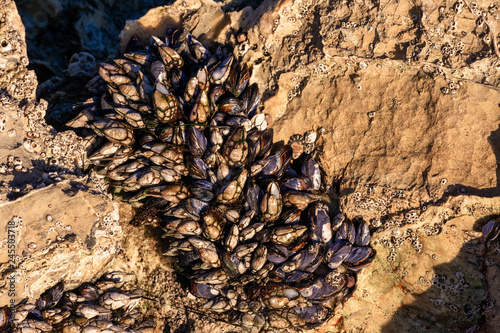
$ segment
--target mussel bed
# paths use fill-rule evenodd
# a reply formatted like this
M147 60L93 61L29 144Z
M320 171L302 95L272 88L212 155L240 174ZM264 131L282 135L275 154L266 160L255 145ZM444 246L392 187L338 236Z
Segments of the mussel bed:
M55 332L72 333L83 332L87 333L102 332L154 333L157 323L151 320L144 320L143 315L136 307L143 296L138 293L130 292L129 282L134 279L134 275L123 272L114 271L105 274L94 283L85 282L75 289L64 291L64 283L60 282L42 293L35 304L24 302L17 304L14 308L6 307L0 308L0 332L24 333L29 332Z
M175 268L189 279L191 292L204 301L199 310L251 331L286 328L311 328L324 322L331 314L331 300L345 298L355 288L357 272L373 260L375 252L370 246L370 227L360 219L354 222L345 218L329 195L317 157L316 141L319 134L312 131L292 136L288 144L273 141L273 130L267 127L267 118L260 108L260 96L257 84L250 84L251 65L241 62L240 46L233 51L228 45L221 45L210 51L187 31L170 28L164 38L153 37L146 47L136 38L131 39L122 59L115 59L112 64L99 64L99 75L88 83L87 90L95 96L75 106L76 117L66 124L73 128L83 128L80 133L88 138L89 148L88 162L95 173L105 178L111 191L123 200L144 208L154 207L168 243L166 255L176 258ZM236 39L245 44L244 34Z

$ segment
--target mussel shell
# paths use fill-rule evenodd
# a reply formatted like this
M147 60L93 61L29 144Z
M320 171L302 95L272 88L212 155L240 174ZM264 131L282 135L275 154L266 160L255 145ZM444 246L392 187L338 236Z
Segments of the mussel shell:
M314 272L321 262L322 262L324 254L325 253L323 244L317 243L308 246L300 251L296 256L299 257L296 259L298 264L297 267L298 270L302 270L308 272Z
M284 191L290 190L301 191L306 191L310 189L311 189L311 184L310 180L306 177L296 177L292 178L289 178L284 180L281 185L281 189Z
M207 202L194 198L188 198L185 205L186 209L187 212L196 216L199 217L202 215L203 211L207 209L209 206Z
M185 87L188 81L188 78L183 71L179 68L175 68L171 73L170 75L172 85L174 89L179 90L184 87Z
M59 302L63 295L64 287L64 285L61 281L54 286L48 289L47 291L40 295L40 297L36 304L37 308L40 310L51 307Z
M226 58L214 67L210 72L210 81L214 84L220 84L224 83L228 76L229 76L232 63L234 59L233 55L230 55L230 56Z
M210 202L214 197L214 184L207 180L203 179L200 179L195 181L189 186L189 190L193 197L200 200L207 202Z
M263 131L259 137L257 143L259 148L257 153L256 158L265 158L271 150L271 148L273 145L273 137L274 133L272 128Z
M363 268L372 262L375 256L376 252L373 248L366 246L359 247L353 247L349 255L344 259L343 264L348 268L355 271L359 270Z
M215 288L211 285L203 283L200 283L192 282L190 288L191 292L196 296L201 297L206 299L210 299L220 295L220 292Z
M187 252L181 251L177 257L178 261L181 266L181 267L188 268L190 269L196 262L200 260L200 256L198 252L196 251L191 251Z
M235 277L244 274L246 270L246 268L243 262L235 255L229 252L224 252L221 257L222 261L222 267L227 274L232 277Z
M285 279L285 282L288 283L296 283L304 281L309 279L312 275L311 273L302 271L295 270L289 274L288 275Z
M344 240L338 240L332 245L327 249L325 259L330 269L335 269L340 266L349 255L352 249L352 245L348 241Z
M225 94L226 92L226 90L224 86L220 85L215 85L217 86L212 86L212 87L209 94L209 99L212 106L217 106L215 105L219 104L219 98Z
M294 207L292 207L282 212L280 218L280 224L287 225L292 225L299 224L301 220L301 218L302 210L297 209Z
M324 306L318 304L316 305L293 308L293 311L306 323L298 327L310 329L319 325L326 321L332 315L332 311L328 308Z
M336 271L332 271L325 277L320 277L311 284L307 286L300 288L300 294L304 297L314 302L320 302L331 298L342 291L347 283L346 275Z
M93 301L99 298L99 292L97 288L93 285L89 283L83 283L78 289L78 291L82 297L83 296L87 301Z
M251 76L250 70L247 64L246 63L241 66L241 67L239 71L238 77L230 89L234 96L238 97L248 86L249 82L250 74Z
M156 81L162 82L166 79L167 73L166 75L167 72L164 65L160 60L153 62L150 68L150 71Z
M219 111L229 114L233 115L237 115L241 113L243 109L242 107L243 105L242 101L236 98L232 97L230 97L223 99L219 104Z
M250 178L247 183L246 196L245 195L246 202L251 210L256 211L259 209L259 202L263 195L262 192L261 188Z
M268 247L267 258L267 260L275 264L280 264L286 261L289 255L289 251L286 247L279 244L273 244Z
M276 153L266 158L269 162L261 171L258 176L262 178L267 178L273 176L280 180L281 178L289 166L292 159L292 149L289 145L285 145L277 150Z
M311 182L311 188L314 190L319 190L321 187L322 182L321 181L321 172L319 166L319 164L314 159L309 157L303 163L301 168L301 172L304 176L309 178Z
M494 220L490 220L489 222L485 224L482 228L482 237L484 241L491 241L496 239L500 233L500 224L498 221Z
M337 230L336 234L335 235L335 242L336 242L340 240L346 240L352 244L355 243L356 235L356 231L352 222L348 220L344 220Z
M370 242L370 232L369 227L367 223L363 221L361 221L358 226L356 230L355 245L360 246L367 246Z
M243 126L248 131L252 128L252 124L250 120L248 118L244 117L237 116L233 116L226 120L225 124L233 128L238 128L236 127Z
M197 157L201 157L205 152L207 147L207 139L204 134L195 127L194 126L190 126L188 130L188 146L191 153L192 154Z
M193 156L194 155L188 155L186 158L186 166L190 175L195 178L200 179L207 179L208 177L207 171L207 167L205 163L201 158Z
M259 104L261 99L261 94L260 96L258 85L255 83L251 84L253 85L248 86L240 96L242 100L243 104L243 110L251 119L255 113Z
M311 205L308 216L309 220L309 227L310 237L313 242L321 242L327 244L331 242L333 236L328 207L324 203L320 202L316 202Z

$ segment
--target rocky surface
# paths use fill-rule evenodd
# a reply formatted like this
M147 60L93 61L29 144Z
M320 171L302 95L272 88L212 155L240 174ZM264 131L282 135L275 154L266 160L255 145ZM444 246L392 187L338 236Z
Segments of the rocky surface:
M361 217L370 222L376 232L372 244L378 253L374 262L359 274L356 291L344 304L338 304L333 318L319 332L363 331L368 332L418 331L439 332L474 331L494 332L500 327L498 284L499 243L483 244L480 231L485 222L500 216L499 182L500 130L498 81L500 68L496 32L500 30L498 8L488 2L448 2L440 1L394 2L348 1L331 3L327 1L266 1L255 9L248 7L232 12L230 3L190 0L152 10L139 20L128 22L121 34L122 47L134 32L147 41L149 34L161 35L167 25L174 24L187 28L202 41L234 42L234 34L241 29L248 33L248 43L240 47L241 59L253 65L252 81L257 82L263 93L263 112L269 114L277 139L287 141L290 135L323 128L323 169L348 218ZM52 149L73 132L57 133L43 122L46 103L33 101L34 75L27 71L22 29L12 1L2 1L6 14L1 33L13 48L2 53L2 69L13 79L1 81L3 95L1 107L6 120L0 155L7 166L7 155L18 156L27 170L6 172L0 176L6 185L2 189L5 202L1 207L4 226L15 216L23 217L23 231L41 225L40 236L53 225L42 220L49 214L66 225L71 221L76 238L61 235L61 244L68 244L67 255L101 263L81 279L96 278L111 255L114 259L107 267L136 272L139 286L159 299L159 304L146 303L155 317L166 317L166 327L173 331L227 331L236 329L190 311L195 304L177 280L168 261L161 256L162 244L151 227L133 227L125 223L133 217L128 207L122 207L123 251L116 255L118 247L110 247L110 252L99 254L97 245L90 249L78 241L95 232L96 217L82 212L91 207L103 216L114 208L92 178L83 178L69 161L80 161L65 148ZM28 281L26 296L41 292L58 279L46 273ZM53 259L38 250L38 244L30 259L19 258L19 269L30 275L33 258ZM38 240L33 231L19 235L19 250ZM62 276L77 280L74 263L59 268ZM84 201L86 206L75 210L72 199ZM49 170L51 157L65 157ZM103 236L102 240L114 244L120 238ZM10 272L4 263L2 277ZM52 201L52 208L42 204L48 200ZM83 151L83 144L72 150Z
M37 73L39 84L54 76L60 76L61 72L66 69L74 53L78 53L82 51L91 53L95 57L101 60L114 53L118 50L119 34L126 21L139 18L149 9L158 6L167 4L171 1L157 0L148 0L138 1L130 0L116 1L98 0L94 1L70 0L18 0L16 4L25 27L28 53L30 58L30 68L35 69Z
M0 113L1 117L0 138L2 143L0 149L0 217L1 240L0 261L0 304L7 304L13 299L18 302L25 298L36 299L39 295L62 279L66 280L69 288L78 286L82 281L91 280L103 273L103 269L120 247L121 227L118 221L118 208L104 193L100 183L92 176L80 174L77 166L85 149L85 143L72 132L58 133L44 121L47 102L35 100L34 93L37 83L34 72L27 70L26 46L24 42L24 30L13 1L2 1L1 45L5 44L0 62L4 64L0 78L1 94ZM9 295L13 289L15 295Z

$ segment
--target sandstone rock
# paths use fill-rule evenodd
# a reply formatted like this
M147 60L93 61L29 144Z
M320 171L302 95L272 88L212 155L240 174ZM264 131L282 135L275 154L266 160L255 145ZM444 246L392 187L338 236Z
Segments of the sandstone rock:
M187 28L202 41L235 42L234 33L241 29L247 33L248 42L235 51L254 67L251 80L258 82L263 94L263 111L269 115L276 139L287 141L290 135L322 128L322 165L333 192L338 192L342 210L350 218L362 218L371 223L375 233L371 241L377 252L376 260L358 275L357 288L348 300L337 306L334 317L318 331L323 332L359 331L374 332L413 331L454 332L480 326L483 331L497 331L498 325L498 242L484 245L480 239L481 225L500 214L498 158L500 154L498 72L498 52L493 31L499 31L497 13L486 7L464 8L461 13L443 3L425 1L414 3L392 2L382 5L361 1L351 3L304 0L265 1L255 10L247 7L238 12L224 12L218 3L206 0L186 0L152 10L139 20L129 22L121 35L122 48L134 33L146 42L150 35L163 35L168 25ZM138 286L162 299L152 313L165 319L172 330L227 331L231 328L183 308L195 306L170 270L170 263L161 257L161 242L154 238L154 229L126 227L127 241L123 245L124 251L109 265L118 269L138 272ZM43 118L44 104L31 103L22 114L38 119ZM70 186L66 181L38 191L59 193ZM27 205L37 192L32 192L12 203ZM70 135L63 133L47 133L41 120L34 127L46 135ZM11 115L13 124L23 133L23 122ZM489 12L487 22L481 22L478 11ZM67 275L77 279L71 265ZM26 274L34 274L26 260ZM98 203L84 197L92 207ZM82 235L93 231L82 228Z
M437 3L388 3L383 8L364 2L334 4L324 1L290 1L265 1L256 11L248 7L239 12L228 12L227 31L247 31L249 49L242 59L254 65L252 78L263 92L264 112L270 115L276 138L286 142L291 134L324 128L322 137L323 153L321 157L327 178L338 189L343 210L349 218L361 217L377 228L372 241L378 253L376 261L359 274L356 290L320 332L349 331L463 331L481 323L484 315L490 321L483 327L493 326L491 293L483 282L484 270L484 247L477 232L488 217L500 213L497 173L498 154L498 75L494 48L482 49L484 42L474 31L473 12L466 12L461 16ZM163 9L155 9L142 19L153 23ZM138 25L129 23L122 34L122 42L138 30L128 30ZM204 19L202 14L189 11L188 22ZM159 33L153 27L144 25L142 34ZM177 26L190 27L189 23L173 20ZM197 1L187 1L184 6L199 6ZM220 40L229 36L227 32L218 35ZM408 240L399 245L399 238ZM496 19L488 23L496 26ZM491 305L485 310L485 302Z
M199 40L203 43L207 40L216 41L222 41L225 37L222 32L230 22L228 15L224 13L216 2L209 0L192 0L177 2L169 6L153 8L141 18L137 20L128 21L124 29L120 35L120 49L124 51L126 44L135 33L143 43L149 43L150 36L164 36L167 29L172 26L177 27L181 26L187 29L195 36L200 36Z
M25 43L25 31L15 5L13 1L5 0L0 2L1 22L0 29L0 33L3 37L0 43L0 89L4 91L3 95L7 95L10 97L21 100L23 98L33 98L36 85L34 78L34 71L27 71L28 60Z
M25 298L33 301L44 291L63 279L69 288L97 278L119 248L118 242L121 237L121 228L118 222L118 210L104 193L97 178L80 174L77 166L85 150L84 143L73 131L58 133L44 121L47 102L34 100L34 90L37 83L33 71L27 71L26 47L24 43L24 30L13 1L4 1L0 4L3 13L0 34L3 48L1 61L9 65L1 68L0 83L1 96L0 101L0 217L1 242L0 257L0 306L6 305L12 300L18 302ZM10 295L12 280L15 278L14 295Z
M103 269L120 247L119 242L122 236L117 205L75 187L68 180L36 190L16 200L0 204L0 215L4 217L1 222L0 228L5 231L2 238L0 257L0 273L2 277L0 283L4 286L8 283L5 279L14 275L16 280L15 293L16 302L26 298L34 300L49 287L64 279L66 289L74 288L84 281L90 281L103 274ZM0 304L7 304L12 297L9 297L7 288L0 288ZM10 245L14 245L15 258L10 256ZM14 269L10 265L15 260Z

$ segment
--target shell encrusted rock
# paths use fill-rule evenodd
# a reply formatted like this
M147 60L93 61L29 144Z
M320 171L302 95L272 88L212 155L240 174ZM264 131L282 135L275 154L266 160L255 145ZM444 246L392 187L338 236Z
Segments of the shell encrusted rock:
M67 124L74 128L82 128L81 133L89 139L88 164L106 180L114 194L144 211L152 207L169 246L165 255L177 258L175 267L189 279L191 292L205 301L200 310L249 330L314 327L324 322L331 313L329 300L345 298L355 287L356 272L374 260L375 252L370 246L370 229L363 220L349 221L339 212L335 201L328 197L319 164L315 158L317 133L311 131L293 136L288 144L273 141L273 130L267 127L266 116L259 107L260 97L258 85L249 83L252 65L241 63L228 46L221 45L210 51L187 31L180 31L168 29L166 38L153 37L146 47L133 37L122 59L100 65L99 74L86 87L96 96L74 107L79 114Z

